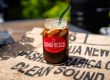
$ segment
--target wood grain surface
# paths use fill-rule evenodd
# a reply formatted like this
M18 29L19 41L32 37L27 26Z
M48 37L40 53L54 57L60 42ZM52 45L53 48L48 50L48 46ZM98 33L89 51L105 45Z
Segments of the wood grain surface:
M43 27L44 23L44 20L25 20L21 21L11 21L0 24L0 31L5 31L5 30L9 32L10 33L12 38L16 41L19 41L24 34L28 31L33 29L33 27Z

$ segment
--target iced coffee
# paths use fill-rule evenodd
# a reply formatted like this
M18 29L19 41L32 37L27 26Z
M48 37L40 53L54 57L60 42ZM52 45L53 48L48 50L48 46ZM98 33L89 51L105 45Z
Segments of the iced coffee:
M67 22L64 20L63 20L61 25L59 27L58 23L58 19L47 19L45 22L45 26L43 32L43 51L44 57L47 62L47 63L54 64L59 64L65 62L68 58L68 35Z

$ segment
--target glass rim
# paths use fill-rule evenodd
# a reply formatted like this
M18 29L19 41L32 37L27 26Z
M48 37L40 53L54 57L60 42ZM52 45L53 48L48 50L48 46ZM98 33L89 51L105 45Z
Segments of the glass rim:
M49 19L45 19L44 26L44 27L52 29L50 28L54 28L57 27L58 28L67 27L67 20L63 19L62 22L61 26L60 27L58 21L59 23L59 19L57 18L47 18Z

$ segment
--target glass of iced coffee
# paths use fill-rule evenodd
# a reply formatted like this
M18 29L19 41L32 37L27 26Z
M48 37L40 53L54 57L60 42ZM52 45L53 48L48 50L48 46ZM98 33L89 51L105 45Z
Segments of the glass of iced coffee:
M59 20L57 19L46 19L45 24L45 26L43 32L43 51L44 57L47 63L52 64L59 64L65 62L68 58L68 35L67 22L66 20L62 20L62 22L60 26L59 27L58 22Z

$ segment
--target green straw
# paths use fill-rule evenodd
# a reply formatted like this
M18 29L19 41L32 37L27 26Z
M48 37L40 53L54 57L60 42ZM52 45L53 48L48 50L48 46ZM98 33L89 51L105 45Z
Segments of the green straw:
M62 22L62 20L65 14L69 11L71 7L69 5L64 11L59 18L58 26L61 26Z

